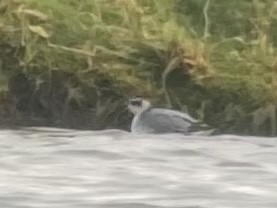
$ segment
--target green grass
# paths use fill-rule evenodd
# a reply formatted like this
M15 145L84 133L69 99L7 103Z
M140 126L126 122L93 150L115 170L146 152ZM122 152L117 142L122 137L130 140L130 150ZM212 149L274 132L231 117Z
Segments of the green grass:
M276 136L276 53L277 39L276 35L277 15L277 7L274 0L262 1L232 1L228 2L216 0L83 0L3 0L0 4L0 21L1 42L12 46L20 51L13 54L17 61L12 64L2 64L0 84L2 91L7 91L8 80L20 71L35 80L37 92L41 89L44 82L48 83L53 73L58 71L71 73L78 81L66 81L67 97L62 103L67 104L69 100L75 100L79 107L91 100L84 91L94 88L98 101L109 106L113 100L123 100L130 96L139 94L150 98L156 103L188 111L196 117L229 133L264 135ZM1 60L7 59L6 55L2 53ZM96 105L91 105L97 110Z

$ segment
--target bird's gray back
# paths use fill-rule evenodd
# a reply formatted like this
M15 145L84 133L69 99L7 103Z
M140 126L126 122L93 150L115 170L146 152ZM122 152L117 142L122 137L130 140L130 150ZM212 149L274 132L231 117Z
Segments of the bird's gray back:
M193 118L189 115L185 113L179 111L168 109L156 108L152 108L152 113L157 114L165 114L169 116L178 117L179 117L186 121L190 123L198 123L198 120L197 120Z
M186 133L189 131L189 127L194 123L198 121L192 118L188 115L177 111L166 109L154 108L150 108L139 115L138 122L138 124L140 124L149 130L152 130L152 133L171 133L173 132Z

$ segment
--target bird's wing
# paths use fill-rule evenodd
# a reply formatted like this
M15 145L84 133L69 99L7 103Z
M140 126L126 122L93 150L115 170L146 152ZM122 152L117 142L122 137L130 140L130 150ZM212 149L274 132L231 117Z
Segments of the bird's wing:
M185 120L190 123L198 123L199 121L193 118L189 115L185 113L179 111L168 109L157 108L154 108L153 107L152 112L162 114L164 114L175 117L179 117L183 119L184 120Z
M176 111L164 109L151 109L141 115L141 118L146 126L148 126L158 133L173 132L180 132L185 133L189 132L190 127L191 127L198 121L185 114L181 113L180 113Z

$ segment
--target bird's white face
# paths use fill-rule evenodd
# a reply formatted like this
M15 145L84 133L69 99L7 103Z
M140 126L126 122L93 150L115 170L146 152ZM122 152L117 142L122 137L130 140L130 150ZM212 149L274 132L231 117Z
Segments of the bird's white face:
M151 107L151 103L148 101L141 98L134 98L129 100L128 108L130 111L131 112L135 115L136 115L146 110Z

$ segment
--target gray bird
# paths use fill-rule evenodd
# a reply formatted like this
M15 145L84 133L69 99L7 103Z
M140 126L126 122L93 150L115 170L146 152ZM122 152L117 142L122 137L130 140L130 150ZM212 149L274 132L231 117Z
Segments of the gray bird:
M128 104L128 108L134 115L131 125L131 132L138 133L164 134L167 133L180 133L186 135L198 134L199 135L210 135L213 130L206 125L198 121L187 114L177 111L168 109L160 108L153 108L150 102L144 99L140 98L131 98Z

